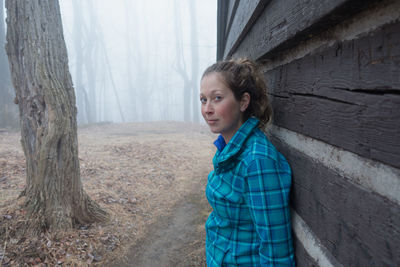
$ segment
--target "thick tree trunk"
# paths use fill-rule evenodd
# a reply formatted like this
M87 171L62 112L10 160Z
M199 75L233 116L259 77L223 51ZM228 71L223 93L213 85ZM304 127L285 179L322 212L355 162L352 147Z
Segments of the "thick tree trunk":
M26 158L27 170L26 205L31 225L37 230L41 230L37 226L51 229L59 229L70 228L76 223L88 223L105 219L107 215L83 190L80 178L78 151L75 95L70 74L68 68L68 58L62 30L61 16L57 0L34 0L24 1L6 0L7 16L7 41L6 48L10 63L12 79L19 105L20 112L22 144Z

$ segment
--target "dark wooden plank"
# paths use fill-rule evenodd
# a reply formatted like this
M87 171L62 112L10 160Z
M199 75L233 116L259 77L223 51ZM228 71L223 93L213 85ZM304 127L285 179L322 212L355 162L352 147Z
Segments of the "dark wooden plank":
M400 23L382 27L375 33L357 40L349 41L323 51L303 58L268 72L266 76L273 99L274 119L275 124L312 137L353 152L365 157L383 162L399 168L400 164L400 39ZM368 54L368 59L363 57Z
M231 18L232 24L230 28L226 33L225 53L224 56L225 58L228 51L235 49L240 43L257 19L261 14L265 7L272 0L243 0L239 1L235 1L237 4Z
M270 83L270 87L274 88L275 93L286 92L315 93L329 97L333 97L337 96L339 100L347 100L346 90L357 91L367 90L373 93L384 93L396 91L400 91L400 22L396 22L379 28L365 36L350 41L338 42L334 45L322 51L317 51L312 54L277 68L267 74L266 78Z
M287 146L277 138L271 137L271 140L282 154L288 159L293 171L293 184L291 198L292 205L296 211L308 225L321 242L339 262L346 266L400 266L400 210L399 206L383 197L364 189L359 186L349 182L332 170L321 165L291 147Z
M295 46L301 42L309 38L310 34L316 35L337 24L359 12L367 8L372 3L380 1L376 0L313 0L305 1L290 0L286 1L270 1L257 20L250 24L249 30L234 46L229 45L233 42L229 40L226 43L225 54L225 58L233 56L245 56L254 59L264 59L273 57L278 53ZM236 33L233 37L239 36ZM240 7L237 12L239 13ZM232 26L232 32L234 31Z
M396 95L370 96L359 96L367 98L369 101L376 100L373 105L367 106L348 104L311 96L294 95L289 98L280 98L274 97L272 104L274 111L274 124L312 137L353 152L367 158L380 161L398 168L400 167L400 96Z
M217 51L216 55L218 61L219 60L221 59L224 53L226 40L225 39L225 33L227 25L229 2L228 2L224 0L218 0L217 9Z
M226 1L229 3L228 10L228 21L226 29L224 35L225 41L230 31L232 24L233 23L237 8L239 4L240 0L236 0L232 1Z
M295 258L296 266L300 267L304 266L305 267L317 267L319 266L316 262L307 252L299 239L297 239L294 235L294 241L293 239L294 244L295 254Z

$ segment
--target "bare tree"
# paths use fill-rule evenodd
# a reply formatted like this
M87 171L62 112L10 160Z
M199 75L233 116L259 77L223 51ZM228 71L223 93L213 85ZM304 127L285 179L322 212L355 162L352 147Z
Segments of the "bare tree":
M176 72L182 77L184 84L183 92L184 104L184 120L188 122L191 118L193 121L198 122L200 118L199 113L199 103L197 81L198 77L199 63L198 47L197 30L196 13L194 5L196 1L188 1L189 6L190 24L191 43L190 47L191 67L191 75L188 74L184 53L184 48L182 42L182 35L181 22L178 20L180 11L178 2L175 0L175 19L176 49L177 57Z
M125 18L126 16L125 31L127 52L126 59L127 83L130 101L132 104L129 115L131 121L136 121L138 117L138 101L139 95L136 89L138 87L134 85L134 80L137 76L133 70L133 63L134 58L133 55L134 53L133 42L136 41L133 29L135 29L137 19L136 10L132 5L132 0L124 0L125 10Z
M199 101L198 80L199 64L198 37L196 12L195 7L196 1L188 1L189 5L190 22L191 28L190 32L191 36L191 77L192 99L192 121L199 122L200 118Z
M86 71L86 76L87 84L86 88L88 96L87 106L88 114L88 122L93 123L97 121L97 102L96 85L97 71L96 66L98 65L93 63L98 59L98 44L98 36L97 29L99 28L95 12L95 8L93 0L86 1L88 6L87 9L89 11L88 20L88 26L86 27L85 38L84 37L85 42L84 44L85 46L84 63Z
M68 59L63 34L59 4L57 0L36 0L24 1L6 0L7 14L7 42L6 47L11 69L12 81L15 89L20 111L22 146L26 157L27 173L25 194L26 198L26 206L30 229L37 231L47 228L51 230L69 228L78 223L88 223L107 219L107 214L84 192L80 178L78 151L75 95L68 67Z
M186 63L185 60L183 47L182 36L181 22L179 21L180 15L180 6L176 0L174 2L174 10L175 12L174 17L174 21L176 41L176 51L177 59L175 71L180 75L184 82L183 91L184 117L184 121L190 121L191 115L191 95L192 91L190 87L191 82L187 73Z
M73 28L74 44L75 53L76 55L75 62L76 67L75 68L76 75L75 76L75 88L77 96L78 115L78 119L79 123L89 122L88 107L87 109L88 101L84 101L88 98L83 82L83 60L84 56L83 35L83 27L85 27L85 24L83 20L82 9L78 4L78 0L73 0L72 2L74 18Z
M111 83L112 91L115 97L117 105L120 115L122 122L125 122L125 118L123 114L119 96L118 93L114 80L111 68L110 62L107 51L105 48L104 42L103 41L103 37L102 39L100 35L99 42L99 47L102 55L103 55L102 59L104 63L106 73L105 74L106 76L107 74L109 78Z
M3 8L4 4L3 0L0 0L0 127L10 127L15 128L19 125L18 116L18 111L16 107L13 102L14 94L11 82L11 80L7 58L4 48L5 41L4 12Z
M94 62L96 58L96 41L97 37L96 28L96 17L93 10L93 1L86 1L88 13L89 24L85 21L85 17L82 13L82 8L83 2L74 0L72 2L74 17L73 29L74 41L74 45L76 56L76 69L75 84L78 102L78 121L81 123L92 123L96 121L96 115L97 111L96 106L97 103L96 98L96 71Z

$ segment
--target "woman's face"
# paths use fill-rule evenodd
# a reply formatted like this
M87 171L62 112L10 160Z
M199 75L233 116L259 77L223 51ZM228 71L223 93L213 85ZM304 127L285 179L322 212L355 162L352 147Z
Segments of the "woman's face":
M205 75L201 81L200 95L201 107L201 111L204 118L213 133L220 133L224 138L227 144L243 123L243 113L246 109L250 101L250 97L247 92L242 97L241 101L237 101L232 91L223 81L221 74L215 72Z

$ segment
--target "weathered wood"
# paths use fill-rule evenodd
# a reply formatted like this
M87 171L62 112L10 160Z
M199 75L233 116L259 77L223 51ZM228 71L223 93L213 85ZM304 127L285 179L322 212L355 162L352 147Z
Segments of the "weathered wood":
M293 170L293 184L291 198L292 205L296 211L308 225L322 243L340 263L346 266L399 266L400 262L400 230L400 207L387 199L364 189L352 183L332 170L317 163L298 151L286 145L277 138L273 137L270 139L288 160Z
M222 0L218 0L217 9L217 49L216 53L217 59L221 59L224 53L225 47L225 33L227 25L229 2L227 1Z
M275 124L343 148L365 157L383 162L400 168L400 70L397 66L400 62L400 23L380 28L376 33L357 40L341 43L322 52L297 60L266 73L266 77L273 97L274 119Z
M295 258L296 266L300 266L317 267L318 265L315 261L307 252L299 239L297 239L294 235L294 239L293 241L295 253Z
M338 42L332 46L284 65L269 72L266 77L269 82L270 87L278 94L282 92L298 92L303 93L318 94L329 97L335 97L339 100L346 100L347 96L346 91L356 91L368 90L367 92L381 94L400 91L400 71L399 67L400 61L400 21L380 28L379 28L365 36L350 41Z
M232 50L235 50L251 28L264 9L271 0L244 0L239 1L237 6L230 15L227 21L230 21L231 27L228 27L225 33L225 38L226 42L224 51L225 51L224 57L226 58L228 54L227 53Z
M226 39L229 32L231 28L233 21L234 20L236 11L239 4L240 0L235 0L233 1L227 1L228 5L227 10L227 26L224 32L224 38Z
M399 108L400 102L400 97L396 95L372 96L367 98L372 101L376 100L376 104L369 106L362 106L332 101L311 96L294 95L289 99L275 97L273 101L274 117L274 121L276 125L287 128L324 141L330 144L341 147L360 155L374 160L378 160L396 167L400 167L400 156L398 152L400 147L400 139L399 135L400 129L400 112Z
M225 58L233 56L235 57L244 56L254 59L262 59L274 57L280 52L297 45L301 42L309 38L310 34L316 35L330 27L346 19L368 7L370 3L376 2L379 0L313 0L305 1L290 0L286 1L265 1L269 3L257 19L247 24L246 29L244 34L232 34L233 40L226 43L225 54ZM233 43L238 45L229 45Z

